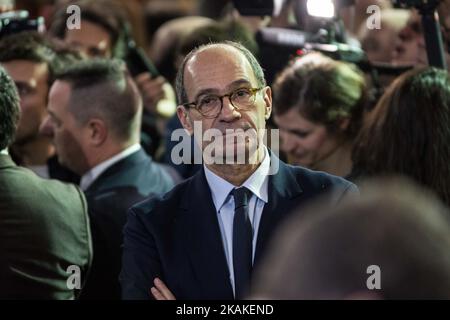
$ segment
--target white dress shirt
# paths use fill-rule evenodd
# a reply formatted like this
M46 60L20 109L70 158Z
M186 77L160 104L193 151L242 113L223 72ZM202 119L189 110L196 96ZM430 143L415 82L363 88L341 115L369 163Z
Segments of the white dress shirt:
M113 165L123 159L134 153L139 151L141 148L141 144L137 143L127 148L121 152L97 165L87 172L81 177L80 184L80 188L85 192L93 182L105 171Z
M234 203L234 197L229 193L236 187L227 181L215 174L204 165L205 174L216 210L227 261L230 275L230 282L235 293L233 258L233 235ZM249 189L252 193L249 203L249 217L254 231L252 244L254 260L257 237L259 226L264 206L268 201L268 179L270 167L270 157L267 149L264 145L264 158L257 170L240 186Z
M4 149L0 151L0 154L7 155L9 154L7 149Z

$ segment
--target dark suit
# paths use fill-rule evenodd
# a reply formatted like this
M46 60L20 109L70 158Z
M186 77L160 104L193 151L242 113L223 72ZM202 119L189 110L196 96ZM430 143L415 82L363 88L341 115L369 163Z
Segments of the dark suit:
M176 187L163 197L153 197L133 207L129 212L127 223L124 230L124 251L121 278L123 299L149 299L154 277L160 277L178 299L234 299L216 211L203 169L194 176ZM256 247L254 266L256 266L264 253L268 241L279 222L295 207L326 191L334 191L334 201L339 201L347 192L357 191L356 187L343 179L325 174L287 165L280 161L280 165L278 173L269 177L268 191L269 199L263 210Z
M163 167L156 163L141 149L116 163L102 173L85 192L88 203L93 237L94 251L94 259L92 269L84 291L81 298L86 299L120 299L120 289L118 279L121 267L122 244L123 236L122 231L126 221L126 214L129 208L152 194L163 194L172 188L174 184L172 179Z
M0 299L72 299L75 295L74 290L69 289L67 285L68 277L73 273L67 273L68 267L72 265L79 266L82 272L81 277L82 283L89 268L92 258L91 239L86 202L81 190L72 185L62 183L58 181L41 179L29 170L15 165L9 156L0 155Z
M63 166L59 163L57 155L53 156L47 160L47 165L49 173L49 178L54 179L65 182L72 183L76 185L79 185L80 180L80 176Z

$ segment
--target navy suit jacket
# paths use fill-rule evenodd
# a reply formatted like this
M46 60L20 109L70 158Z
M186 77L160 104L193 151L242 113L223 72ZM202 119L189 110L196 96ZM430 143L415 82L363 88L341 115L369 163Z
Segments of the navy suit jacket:
M152 194L164 194L174 186L174 182L164 167L156 163L142 149L116 163L103 172L85 192L91 224L94 253L94 257L90 275L81 296L82 299L120 299L120 289L118 279L121 268L123 234L122 231L125 224L128 209L133 205L143 200Z
M162 279L177 299L234 299L219 225L209 186L202 168L196 175L180 184L162 197L153 197L131 208L128 214L127 224L124 229L124 243L121 278L122 299L151 299L150 291L155 277ZM269 177L269 200L264 207L259 228L255 254L254 267L258 264L265 251L270 238L279 222L296 207L327 191L333 191L333 201L339 201L347 192L357 192L356 186L346 180L321 172L314 172L303 168L286 165L281 160L278 173Z

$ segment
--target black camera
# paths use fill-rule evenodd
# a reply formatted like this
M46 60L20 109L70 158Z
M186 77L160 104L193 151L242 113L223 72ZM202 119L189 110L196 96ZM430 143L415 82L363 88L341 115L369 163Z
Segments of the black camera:
M36 19L30 19L28 11L11 11L11 12L0 13L0 38L12 34L24 31L30 31L45 32L45 22L43 17L39 17Z
M137 46L133 40L128 41L127 53L125 59L126 63L131 75L134 77L144 72L148 72L153 76L151 77L156 77L160 75L157 69L151 60L147 56L143 49Z

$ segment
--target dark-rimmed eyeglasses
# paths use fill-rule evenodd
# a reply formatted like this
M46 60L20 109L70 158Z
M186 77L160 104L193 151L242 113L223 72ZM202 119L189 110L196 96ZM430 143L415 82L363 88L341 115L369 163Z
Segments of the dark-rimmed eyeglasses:
M193 108L197 110L203 117L208 118L216 118L220 113L222 109L223 105L223 98L228 97L232 105L235 109L240 110L246 111L252 109L254 105L255 101L256 93L263 88L238 88L227 94L220 96L214 94L210 94L204 95L199 97L196 102L192 102L183 104L184 107L189 108Z

